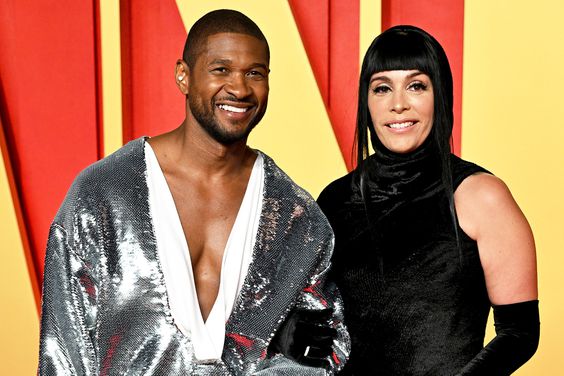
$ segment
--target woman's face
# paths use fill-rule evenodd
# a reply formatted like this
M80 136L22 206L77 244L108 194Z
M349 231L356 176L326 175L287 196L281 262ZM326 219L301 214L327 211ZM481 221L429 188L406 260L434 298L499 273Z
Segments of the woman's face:
M415 150L423 143L430 133L433 124L434 108L434 100L433 87L429 76L417 70L394 70L378 72L372 75L369 85L368 100L368 107L377 136L383 145L392 152L401 153L407 153Z

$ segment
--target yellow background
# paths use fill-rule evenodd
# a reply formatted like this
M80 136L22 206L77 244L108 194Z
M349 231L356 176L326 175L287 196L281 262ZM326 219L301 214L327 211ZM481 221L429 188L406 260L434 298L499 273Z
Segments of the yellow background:
M31 375L36 371L39 333L39 325L36 306L29 275L27 269L22 242L20 236L3 157L0 152L0 248L1 252L0 275L0 375Z
M539 348L533 359L515 374L522 375L564 375L564 292L564 197L564 50L562 20L564 13L564 2L558 0L526 1L499 0L495 1L465 1L464 59L462 133L462 157L483 165L506 182L532 226L537 246L541 323L541 339Z
M465 6L462 156L489 169L506 182L531 223L535 234L538 252L541 313L541 344L535 357L515 374L522 375L563 375L564 329L560 325L564 312L562 288L564 284L564 222L561 216L564 211L564 149L561 145L564 139L564 105L560 104L564 85L564 44L561 40L564 33L560 28L564 4L558 0L541 0L536 2L500 0L496 1L468 0ZM249 15L262 29L270 43L272 55L271 93L267 115L251 136L250 144L268 153L300 184L316 196L329 181L345 173L345 168L287 1L218 1L210 2L177 0L185 26L212 8L235 7ZM0 267L0 375L29 375L36 372L38 331L38 322L4 167L0 159L0 243L4 262ZM121 102L119 40L119 3L112 0L101 0L104 137L106 155L121 145ZM380 1L361 0L360 41L362 55L380 27Z

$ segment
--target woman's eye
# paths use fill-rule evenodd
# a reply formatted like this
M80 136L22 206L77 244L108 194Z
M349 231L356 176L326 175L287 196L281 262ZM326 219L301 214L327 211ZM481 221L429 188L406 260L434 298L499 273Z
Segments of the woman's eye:
M415 91L423 91L427 89L427 86L424 84L420 82L415 82L411 84L410 84L408 88L409 89Z
M373 88L373 92L376 94L383 94L388 92L392 90L387 86L383 85L379 86L375 86L377 87Z

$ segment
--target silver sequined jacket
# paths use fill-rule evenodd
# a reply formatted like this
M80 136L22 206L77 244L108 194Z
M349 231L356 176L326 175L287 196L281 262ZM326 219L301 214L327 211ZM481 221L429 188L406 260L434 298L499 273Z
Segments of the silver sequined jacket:
M265 183L263 204L253 257L246 279L226 326L226 336L222 360L206 363L195 360L190 339L179 331L172 318L162 271L157 255L154 231L149 209L143 137L127 144L115 153L85 169L73 183L51 227L46 253L42 305L39 375L323 375L334 372L343 366L350 349L349 337L342 323L342 307L338 294L325 280L333 245L333 233L326 219L310 195L293 183L270 158L264 155ZM334 324L338 333L329 371L301 366L279 354L273 354L267 349L271 338L292 308L321 309L331 305L335 310Z

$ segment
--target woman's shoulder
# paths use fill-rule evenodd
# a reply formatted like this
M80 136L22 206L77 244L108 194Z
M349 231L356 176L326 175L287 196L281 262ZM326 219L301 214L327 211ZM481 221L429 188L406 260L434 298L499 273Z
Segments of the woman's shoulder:
M484 168L474 163L462 159L454 155L451 155L451 166L453 173L453 184L456 197L465 201L469 201L476 208L484 207L489 210L491 205L497 205L504 200L513 198L506 184L500 179Z
M507 215L522 215L509 189L502 179L487 173L476 173L469 176L462 181L455 193L455 204L460 224L467 234L474 239L477 239L478 228L488 222L492 215L496 216Z
M461 182L456 192L456 195L465 198L482 205L496 205L500 200L512 195L511 194L507 186L502 179L488 173L482 173L478 172L469 176Z
M339 206L346 202L349 202L354 195L357 189L355 189L356 171L352 171L328 184L322 191L316 201L325 213L329 208Z
M460 224L463 229L471 238L475 239L480 227L484 224L493 213L502 214L515 212L518 208L516 203L509 189L502 179L498 178L482 167L452 155L451 161L451 165L453 173L453 181L455 205Z
M452 171L453 187L455 191L461 183L467 178L473 175L483 173L491 175L491 172L480 166L474 163L464 160L457 156L451 153L451 169Z
M533 235L529 224L507 186L501 179L490 174L478 173L470 176L463 181L455 193L455 205L460 227L471 238L477 241L480 259L488 288L488 294L493 304L504 304L535 299L537 297L535 248Z

